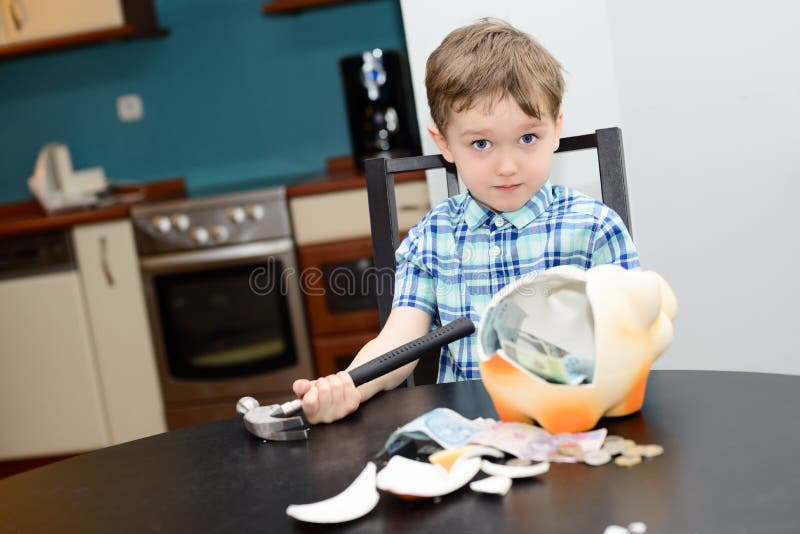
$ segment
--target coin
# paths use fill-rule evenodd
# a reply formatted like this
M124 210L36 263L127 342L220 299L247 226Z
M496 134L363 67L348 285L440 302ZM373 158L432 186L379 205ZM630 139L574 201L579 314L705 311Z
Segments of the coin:
M632 455L625 453L615 459L615 464L622 467L631 467L637 465L641 462L641 457L637 455Z
M628 531L632 534L645 534L647 530L647 525L643 522L633 522L628 525Z
M636 446L636 442L634 440L630 439L624 439L624 443L626 446L626 448Z
M567 456L578 457L583 455L583 449L577 444L563 444L558 446L558 452L563 455Z
M509 459L505 463L505 465L512 466L527 466L532 465L532 461L526 459L520 458L515 458L517 457Z
M627 449L627 447L623 441L612 441L610 444L606 443L602 446L601 450L606 451L609 455L614 456L624 453Z
M664 450L662 446L655 444L650 444L642 446L642 456L646 458L653 458L662 454L663 454Z
M622 437L617 435L609 435L605 438L604 443L604 445L609 445L613 443L624 443L626 439Z
M624 453L637 456L643 456L644 449L645 448L639 445L635 445L633 446L627 447Z
M588 452L584 455L583 460L586 464L593 466L598 466L603 465L611 461L611 455L606 452L602 450L592 451Z

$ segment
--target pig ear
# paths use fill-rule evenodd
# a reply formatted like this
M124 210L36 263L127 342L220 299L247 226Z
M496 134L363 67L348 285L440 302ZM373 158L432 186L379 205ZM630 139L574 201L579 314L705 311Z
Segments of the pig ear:
M661 277L652 271L628 271L624 279L623 289L630 304L632 313L631 319L639 331L648 331L660 315L662 307Z
M661 297L661 306L662 312L666 314L671 320L674 320L677 314L678 306L676 297L670 285L665 279L656 273L652 273L658 277Z

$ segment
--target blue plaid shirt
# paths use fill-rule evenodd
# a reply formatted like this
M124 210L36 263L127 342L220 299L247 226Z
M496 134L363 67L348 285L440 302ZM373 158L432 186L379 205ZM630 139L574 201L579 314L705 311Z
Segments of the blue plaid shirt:
M549 179L528 202L516 211L497 214L477 203L468 192L447 199L433 209L411 229L396 252L397 264L393 307L408 306L425 311L433 317L433 325L445 324L463 316L469 317L477 326L491 297L505 286L527 273L538 272L560 265L573 265L584 269L603 264L618 264L626 268L639 268L639 259L634 243L618 214L600 202L569 188L552 185ZM477 334L443 346L439 364L438 383L480 378L477 351Z

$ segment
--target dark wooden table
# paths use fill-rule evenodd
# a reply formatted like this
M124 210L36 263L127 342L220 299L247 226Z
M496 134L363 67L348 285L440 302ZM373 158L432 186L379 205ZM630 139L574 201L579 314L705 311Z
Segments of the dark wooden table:
M362 519L336 527L353 532L540 532L601 533L610 524L626 525L634 521L646 522L649 533L800 533L800 377L724 372L661 371L652 373L643 412L621 419L600 421L609 431L641 442L663 444L666 454L633 468L556 464L542 478L516 481L506 497L475 494L466 487L440 500L406 502L384 493L376 509ZM266 443L248 434L238 418L171 432L83 455L0 481L0 532L204 532L265 533L320 530L324 528L296 522L285 515L285 507L331 497L349 484L397 426L436 406L449 406L470 418L496 415L479 381L392 391L374 398L346 421L314 428L309 442Z

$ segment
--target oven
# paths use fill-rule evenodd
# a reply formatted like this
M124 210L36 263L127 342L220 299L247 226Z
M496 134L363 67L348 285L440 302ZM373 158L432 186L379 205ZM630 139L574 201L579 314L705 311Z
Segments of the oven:
M293 241L291 237L284 192L280 187L250 193L137 207L132 212L148 311L169 429L235 416L235 403L241 396L252 395L264 403L284 401L292 397L291 386L294 379L312 376L313 372Z

